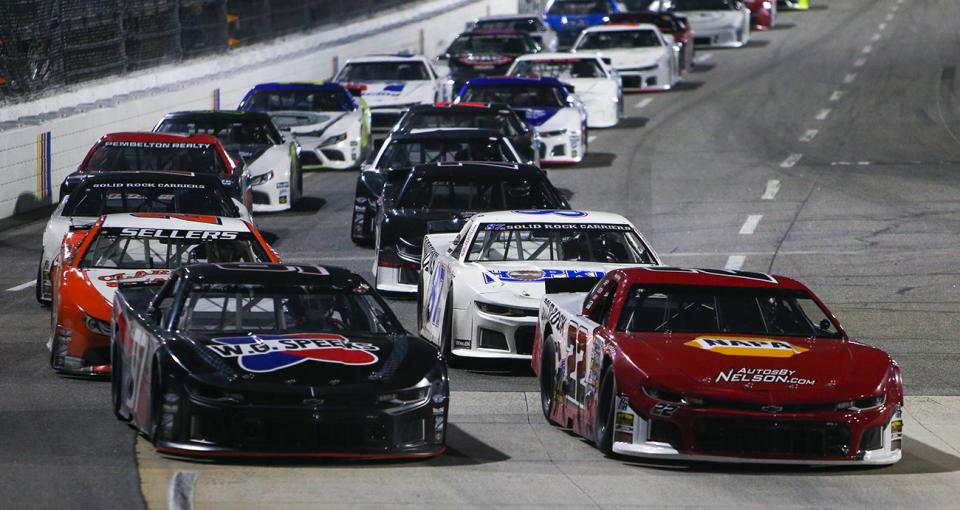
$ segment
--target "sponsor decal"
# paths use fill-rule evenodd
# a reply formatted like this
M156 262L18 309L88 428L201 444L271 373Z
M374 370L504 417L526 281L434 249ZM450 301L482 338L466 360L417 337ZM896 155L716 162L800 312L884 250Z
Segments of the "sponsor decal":
M385 85L381 91L364 93L364 96L369 97L385 96L386 97L399 97L405 88L406 84L401 82L399 83L392 83Z
M165 280L170 274L172 270L166 269L153 269L151 270L140 270L133 272L122 272L106 275L102 275L97 278L99 281L106 282L107 287L116 288L122 283L156 282Z
M510 283L523 282L542 282L548 279L561 278L599 278L603 277L605 273L601 271L569 270L553 269L545 269L541 270L515 270L511 271L503 270L499 271L493 270L487 271L483 273L484 283L493 283L498 281Z
M655 415L667 417L671 416L676 410L677 406L673 404L665 403L661 402L654 405L652 409L651 408L651 413Z
M110 147L135 148L177 149L204 150L211 148L213 144L197 143L186 143L154 142L117 141L103 142L103 146Z
M121 228L118 235L121 237L142 238L159 239L169 239L174 240L178 239L191 240L234 240L238 239L240 233L236 232L190 230L168 229L132 228ZM113 229L105 229L109 235Z
M714 380L714 383L728 382L737 383L771 383L804 386L812 386L816 384L816 379L808 379L796 376L796 370L784 369L744 368L732 369L718 373Z
M683 344L688 346L730 356L762 357L777 358L788 358L808 351L809 349L797 346L785 341L763 338L741 337L701 336Z
M309 361L352 366L364 366L376 363L379 359L375 353L379 348L369 343L353 342L342 336L336 334L316 333L301 333L284 335L268 335L213 338L214 343L207 346L212 351L224 358L236 358L239 366L248 372L263 373L278 371Z
M565 217L583 217L588 215L585 211L571 210L539 209L538 209L533 210L513 210L514 213L538 216L553 215Z
M720 269L694 269L678 268L666 266L647 266L642 268L649 271L662 272L700 274L706 274L718 276L726 276L766 282L771 283L779 283L776 279L767 274L754 272Z
M546 306L546 313L547 321L557 330L562 330L566 318L561 309L556 306L551 300L545 300Z
M178 189L207 189L204 185L192 183L168 183L146 182L118 182L114 183L94 183L91 187L92 189L109 188L146 188L169 189L173 188Z
M526 231L531 230L554 231L594 231L598 230L619 231L630 231L634 230L628 225L620 224L551 223L516 223L512 224L492 223L482 225L483 230L492 231L511 231L515 230Z
M559 112L560 108L540 109L528 108L530 109L525 109L526 117L529 122L535 126L541 125L547 121Z

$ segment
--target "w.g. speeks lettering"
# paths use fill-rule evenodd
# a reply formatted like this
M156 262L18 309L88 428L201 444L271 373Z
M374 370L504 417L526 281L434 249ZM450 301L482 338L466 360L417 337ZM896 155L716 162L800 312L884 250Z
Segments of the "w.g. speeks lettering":
M352 366L361 366L375 364L380 359L374 352L380 350L377 346L367 343L353 342L340 335L325 333L299 333L284 335L267 335L215 338L207 347L220 356L226 358L237 358L239 366L246 371L260 373L277 371L308 361L312 361Z

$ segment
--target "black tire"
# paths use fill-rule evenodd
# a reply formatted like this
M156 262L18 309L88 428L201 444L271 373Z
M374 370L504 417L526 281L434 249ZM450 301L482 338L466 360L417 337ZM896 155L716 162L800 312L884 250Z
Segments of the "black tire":
M613 455L613 439L616 408L616 399L617 391L613 368L607 368L602 376L601 381L595 428L596 436L595 441L598 449L606 455Z
M456 367L461 365L459 357L452 353L452 345L453 341L452 334L452 293L448 298L444 310L440 341L442 354L450 367Z
M553 337L550 334L545 341L544 347L541 354L539 376L541 409L547 422L553 425L560 425L552 419L551 416L555 402L554 398L556 391L556 382L555 353Z
M123 377L122 371L123 369L121 357L119 351L119 347L115 341L111 349L111 364L112 368L111 377L111 397L113 412L116 418L122 421L126 422L130 420L129 416L122 415L121 405L123 397L122 393Z

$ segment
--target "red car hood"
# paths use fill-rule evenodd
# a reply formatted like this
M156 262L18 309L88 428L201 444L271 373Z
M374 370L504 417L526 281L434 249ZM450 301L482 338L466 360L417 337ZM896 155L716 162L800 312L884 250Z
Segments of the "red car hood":
M838 402L875 394L881 386L893 363L886 353L878 349L847 340L828 338L815 338L675 333L623 334L617 341L629 363L645 374L649 385L705 399L762 402L792 403L796 404Z

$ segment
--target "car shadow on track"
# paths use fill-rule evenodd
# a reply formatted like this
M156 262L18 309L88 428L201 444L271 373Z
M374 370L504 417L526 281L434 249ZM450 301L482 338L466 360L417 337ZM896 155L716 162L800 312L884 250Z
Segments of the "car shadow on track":
M571 169L594 168L602 168L611 166L616 159L617 155L613 153L593 152L588 152L580 164L571 168Z
M694 81L682 81L678 83L674 86L673 91L686 91L695 90L700 88L704 85L704 81ZM697 68L698 68L702 65L698 65Z
M787 473L802 476L874 476L878 474L891 475L903 475L945 473L960 471L960 457L937 449L906 436L903 441L903 457L901 461L891 466L870 466L854 465L830 467L814 467L791 465L753 464L727 464L700 462L663 461L631 458L622 456L616 457L627 465L660 469L684 469L692 472L707 473L770 475L779 475Z
M479 374L490 376L516 377L519 376L531 376L533 373L529 360L489 359L477 358L473 359L463 358L456 361L455 368Z
M609 128L610 130L629 129L633 129L642 128L646 126L650 119L646 117L627 117L622 119L615 127ZM588 152L588 156L590 155Z
M705 73L713 70L716 66L715 64L699 63L690 70L690 72L695 73Z
M770 30L775 31L788 30L793 28L797 25L794 23L779 23L779 22Z
M762 48L767 46L771 44L772 41L753 38L742 48L749 48L747 49L758 48Z

